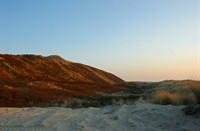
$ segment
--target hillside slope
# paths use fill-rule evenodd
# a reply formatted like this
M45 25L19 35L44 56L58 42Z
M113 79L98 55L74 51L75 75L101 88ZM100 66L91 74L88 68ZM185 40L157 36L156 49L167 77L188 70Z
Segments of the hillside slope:
M37 55L0 55L0 106L29 106L46 105L50 103L63 103L63 101L71 99L74 96L85 96L96 95L111 91L119 90L123 88L118 86L117 87L117 83L123 83L124 81L114 75L98 69L85 65L71 62L65 60L59 56L54 55L52 56L45 57Z

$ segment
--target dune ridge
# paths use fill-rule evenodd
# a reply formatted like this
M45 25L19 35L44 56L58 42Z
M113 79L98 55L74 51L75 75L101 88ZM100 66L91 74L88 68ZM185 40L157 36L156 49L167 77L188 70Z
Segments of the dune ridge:
M71 62L66 60L59 56L55 55L50 56L46 57L39 55L7 55L0 54L0 106L36 106L40 106L51 103L61 103L75 96L85 96L96 95L111 91L119 90L125 87L117 86L117 83L123 83L124 81L118 77L112 74L90 66L82 64Z

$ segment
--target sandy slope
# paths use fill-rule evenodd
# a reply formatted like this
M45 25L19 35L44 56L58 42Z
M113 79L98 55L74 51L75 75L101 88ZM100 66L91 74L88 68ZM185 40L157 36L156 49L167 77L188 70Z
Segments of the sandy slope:
M103 94L107 92L118 91L122 89L126 89L126 85L120 85L125 82L116 76L112 74L96 68L86 65L72 62L65 60L59 56L52 56L46 57L38 55L6 55L0 54L0 107L22 107L20 106L29 107L36 106L42 107L46 106L47 107L56 105L57 106L62 106L66 101L70 103L74 97L93 96Z
M147 104L138 104L134 105L112 106L100 108L84 108L80 109L58 108L0 108L0 131L29 131L33 130L35 131L42 130L40 131L46 130L51 131L79 130L93 131L94 130L115 130L120 131L124 130L155 131L153 130L160 131L164 130L177 131L183 131L181 130L191 131L200 130L200 118L196 118L192 116L186 116L182 111L183 106L172 106L170 105L166 106Z

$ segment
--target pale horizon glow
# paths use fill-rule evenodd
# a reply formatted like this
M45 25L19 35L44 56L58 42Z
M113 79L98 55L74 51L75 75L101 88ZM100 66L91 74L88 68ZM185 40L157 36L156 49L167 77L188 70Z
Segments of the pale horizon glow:
M174 79L179 80L185 79L200 80L200 40L199 36L200 28L199 12L200 4L200 0L142 0L144 1L136 0L94 0L87 0L83 1L73 0L74 1L61 0L57 1L53 0L1 0L1 27L0 54L37 54L46 56L55 54L60 56L67 60L85 64L101 69L114 74L127 81L157 81Z

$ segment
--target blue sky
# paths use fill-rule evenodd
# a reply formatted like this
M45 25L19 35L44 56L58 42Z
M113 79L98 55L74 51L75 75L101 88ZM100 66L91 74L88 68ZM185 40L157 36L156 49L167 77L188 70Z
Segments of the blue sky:
M199 73L199 37L198 33L199 29L198 12L199 0L1 0L1 38L0 53L7 54L40 54L45 56L55 54L59 55L68 60L81 63L87 64L113 73L125 80L142 81L157 81L167 79L198 79Z

